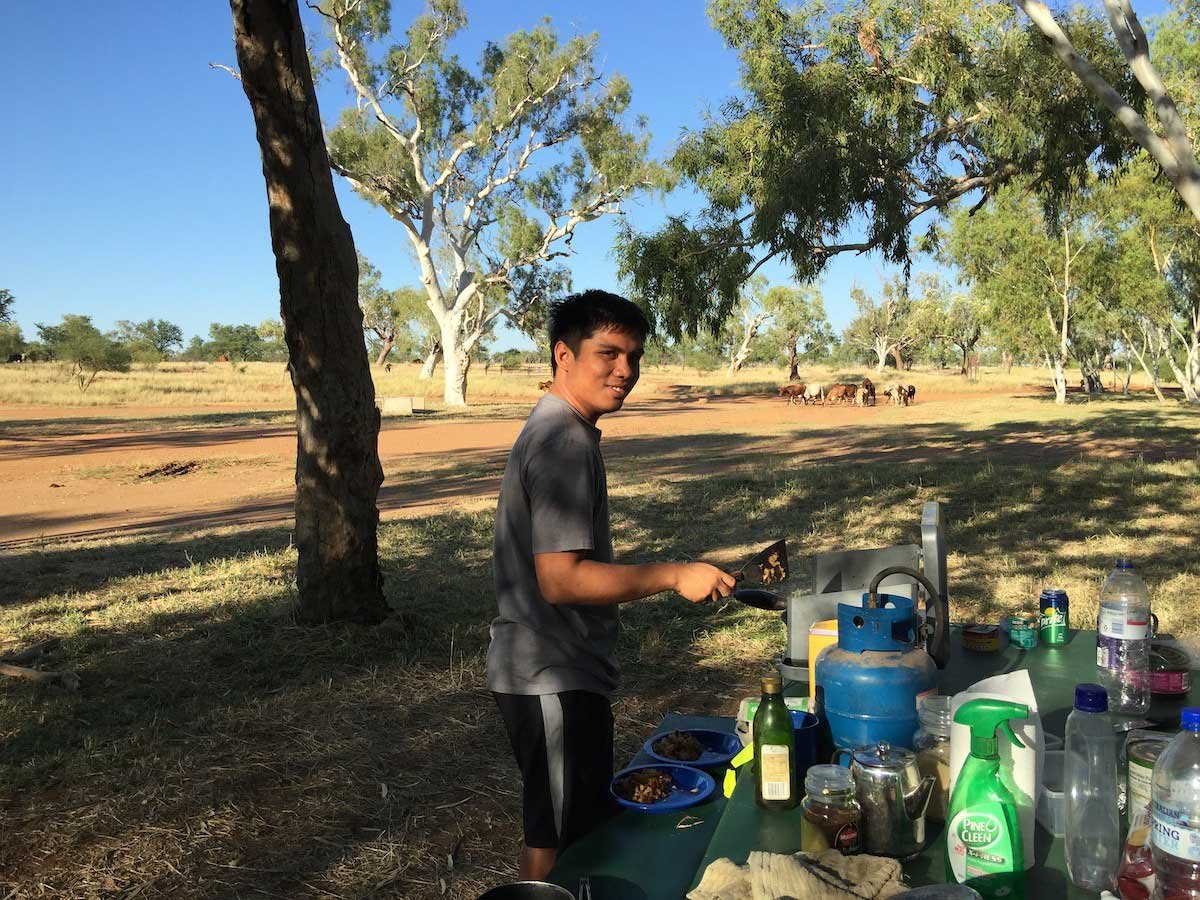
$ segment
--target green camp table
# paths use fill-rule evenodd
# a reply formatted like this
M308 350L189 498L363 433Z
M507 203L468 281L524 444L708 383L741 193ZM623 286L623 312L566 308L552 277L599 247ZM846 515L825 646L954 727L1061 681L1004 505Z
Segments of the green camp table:
M695 886L708 863L723 856L744 864L751 850L791 853L800 850L800 809L769 813L754 804L752 776L747 766L741 772L734 795L727 801L718 797L688 811L703 823L683 830L676 827L683 815L648 816L627 810L564 852L550 878L575 892L580 875L590 875L594 900L677 900ZM1095 631L1072 631L1067 645L1023 650L1011 646L994 653L975 653L962 650L957 627L951 636L952 655L946 669L939 673L939 689L946 694L955 693L988 676L1025 669L1030 673L1045 732L1062 736L1072 704L1075 684L1095 680ZM1026 898L1098 896L1071 887L1064 868L1063 843L1039 827L1035 837L1035 867L1026 874ZM926 851L903 865L906 878L913 886L945 882L943 825L929 823ZM1155 700L1147 717L1166 729L1177 729L1183 705L1200 705L1200 691L1195 686L1187 699L1170 702ZM728 718L671 716L667 716L656 733L689 726L732 731L735 720ZM807 691L806 686L792 685L790 690ZM645 761L640 753L633 764Z

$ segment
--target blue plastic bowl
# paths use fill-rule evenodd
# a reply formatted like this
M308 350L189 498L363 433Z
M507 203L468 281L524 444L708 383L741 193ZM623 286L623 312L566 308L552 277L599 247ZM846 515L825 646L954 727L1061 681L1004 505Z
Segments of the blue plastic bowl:
M657 763L629 767L617 773L610 784L610 792L616 801L624 807L650 814L664 814L688 808L703 802L712 794L715 788L714 778L698 769L683 765L668 763ZM615 782L628 774L645 769L656 769L671 776L674 782L671 794L662 800L651 804L634 802L619 796L615 790Z
M643 749L652 758L658 761L678 765L701 768L713 767L726 765L743 749L741 741L736 734L706 729L677 729L681 732L694 736L704 749L697 760L681 760L663 756L653 750L653 744L672 732L671 731L655 734L645 742Z

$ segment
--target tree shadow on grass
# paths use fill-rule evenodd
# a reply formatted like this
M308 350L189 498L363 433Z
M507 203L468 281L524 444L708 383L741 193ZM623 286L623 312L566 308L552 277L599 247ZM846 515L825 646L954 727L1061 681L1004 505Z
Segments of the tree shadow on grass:
M91 551L72 569L70 546L42 551L60 570L40 572L10 606L68 590L161 595L172 588L181 557L231 574L205 598L147 607L147 614L116 626L81 626L45 664L76 667L84 683L78 695L0 682L0 810L7 838L0 850L0 880L16 888L42 882L58 893L111 893L148 882L142 896L320 895L472 898L502 878L519 840L519 786L507 743L482 681L482 658L495 609L491 584L491 513L447 512L382 526L379 546L390 601L400 613L382 628L295 628L276 615L292 598L285 528L119 544ZM624 439L609 447L614 533L623 562L707 557L729 562L771 538L787 536L796 561L821 550L909 543L917 538L921 503L934 498L946 504L954 613L999 611L998 581L1013 572L1094 582L1111 560L1095 536L1112 533L1155 554L1146 570L1152 586L1177 573L1197 579L1193 549L1198 493L1194 430L1166 415L1145 426L1102 416L1057 442L1044 423L1020 422L980 429L903 424L857 432L857 450L840 428L803 433L833 455L826 461L805 458L773 438L727 435ZM627 681L618 705L619 763L630 757L662 714L671 709L729 714L784 643L779 617L730 604L694 605L670 597L624 607L619 655ZM230 558L263 550L267 577L239 576ZM443 862L462 837L453 874Z

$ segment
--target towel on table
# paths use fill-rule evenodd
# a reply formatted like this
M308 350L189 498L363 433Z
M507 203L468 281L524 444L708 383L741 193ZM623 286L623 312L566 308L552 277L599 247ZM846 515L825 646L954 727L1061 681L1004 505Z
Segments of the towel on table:
M827 850L817 854L784 855L753 851L746 866L739 866L727 859L718 859L708 866L697 888L687 895L690 900L822 900L886 900L906 890L901 881L901 869L897 860L863 855L847 857L835 850Z

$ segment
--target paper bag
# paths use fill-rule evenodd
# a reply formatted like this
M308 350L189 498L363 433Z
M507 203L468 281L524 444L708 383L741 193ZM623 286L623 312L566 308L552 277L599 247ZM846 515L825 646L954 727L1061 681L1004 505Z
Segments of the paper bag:
M1002 776L1011 772L1011 778L1004 783L1017 788L1014 792L1019 818L1025 866L1027 870L1034 866L1034 841L1037 801L1041 792L1043 759L1045 742L1036 700L1028 673L1022 670L985 679L953 697L951 704L952 716L965 703L973 699L989 698L1025 703L1030 709L1030 718L1009 720L1014 732L1025 748L1015 748L1002 731L997 734ZM959 773L970 751L971 728L956 722L952 724L950 772L951 796Z

